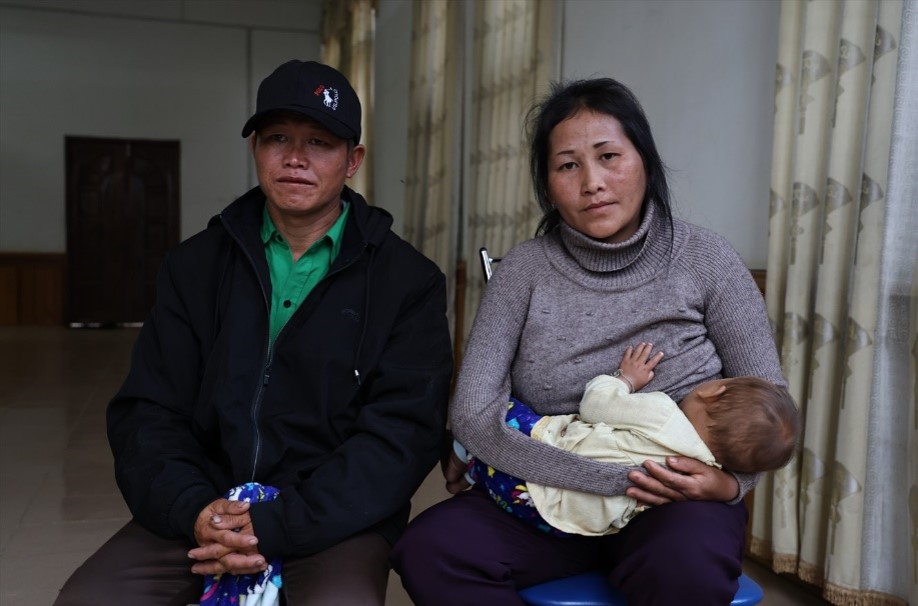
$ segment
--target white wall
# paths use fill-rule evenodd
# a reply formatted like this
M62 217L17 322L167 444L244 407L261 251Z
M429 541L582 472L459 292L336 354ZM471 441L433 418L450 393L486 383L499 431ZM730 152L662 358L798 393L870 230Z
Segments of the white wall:
M63 136L68 135L181 140L181 231L183 239L202 228L210 216L254 183L250 159L238 131L254 105L256 86L268 71L287 58L318 58L321 0L0 0L0 251L61 252L65 250ZM561 75L565 77L613 76L632 88L644 104L665 162L671 167L677 215L725 234L752 268L764 268L767 254L768 188L779 2L769 0L562 0ZM376 201L395 215L397 229L401 229L405 193L407 108L403 96L409 84L411 0L380 0L377 19L376 96L374 155Z
M715 230L728 238L751 268L765 268L767 257L767 232L774 95L774 72L777 55L779 4L776 0L562 0L558 26L561 31L561 76L568 79L610 75L632 88L645 107L662 157L670 168L675 215ZM375 179L377 203L394 212L397 229L401 227L404 190L407 111L401 93L407 87L410 46L411 9L409 0L380 0L377 21Z
M777 56L779 2L768 0L751 1L703 0L566 0L563 23L562 74L566 79L609 75L630 87L644 105L662 158L672 171L676 215L715 230L730 241L752 269L765 268L767 259L767 232L774 97L774 73Z
M248 152L239 132L251 112L258 83L272 69L287 58L318 59L320 0L20 0L0 2L0 251L63 252L66 246L65 221L64 143L65 135L180 140L181 150L181 238L203 229L208 219L254 183Z

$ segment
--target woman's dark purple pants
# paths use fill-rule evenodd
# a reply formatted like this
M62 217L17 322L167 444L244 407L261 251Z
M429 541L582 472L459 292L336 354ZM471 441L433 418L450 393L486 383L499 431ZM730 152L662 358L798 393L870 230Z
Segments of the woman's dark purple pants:
M738 588L747 512L743 503L732 506L721 503L702 501L677 502L650 508L634 518L620 533L601 537L557 537L531 527L498 507L482 490L472 488L428 509L415 518L392 550L391 561L407 592L417 606L490 605L510 606L523 603L516 593L519 589L551 580L597 569L608 570L610 582L625 595L629 606L665 605L728 606Z

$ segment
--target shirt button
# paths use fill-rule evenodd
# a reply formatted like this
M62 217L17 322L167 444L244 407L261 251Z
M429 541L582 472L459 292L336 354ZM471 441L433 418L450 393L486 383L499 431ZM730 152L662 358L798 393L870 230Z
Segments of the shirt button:
M291 306L292 304L290 300L286 300L283 302L283 306L286 308L292 307Z

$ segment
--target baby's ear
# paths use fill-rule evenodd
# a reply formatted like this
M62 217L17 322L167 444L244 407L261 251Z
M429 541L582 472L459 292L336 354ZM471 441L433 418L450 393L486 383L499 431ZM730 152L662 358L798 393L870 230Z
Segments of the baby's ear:
M726 385L721 384L717 384L713 383L706 384L699 387L697 392L698 396L707 401L716 401L726 390Z

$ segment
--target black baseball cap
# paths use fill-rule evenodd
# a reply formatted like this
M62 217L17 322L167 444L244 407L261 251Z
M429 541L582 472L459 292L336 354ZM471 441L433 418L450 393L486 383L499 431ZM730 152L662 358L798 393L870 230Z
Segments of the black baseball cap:
M281 65L262 81L257 92L256 112L246 121L241 134L246 138L256 129L260 119L270 112L284 110L299 113L317 121L338 137L359 143L361 132L361 105L357 95L344 75L332 67L313 61L291 60Z

